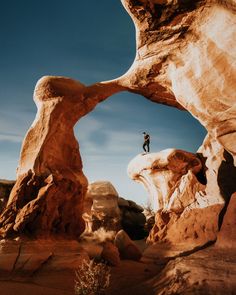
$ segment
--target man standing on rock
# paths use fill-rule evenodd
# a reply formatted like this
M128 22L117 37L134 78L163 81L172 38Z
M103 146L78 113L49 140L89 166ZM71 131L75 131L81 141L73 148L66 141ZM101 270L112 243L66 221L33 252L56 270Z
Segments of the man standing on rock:
M145 132L143 132L144 138L143 151L144 149L145 153L149 152L150 150L150 135ZM146 149L147 146L147 151Z

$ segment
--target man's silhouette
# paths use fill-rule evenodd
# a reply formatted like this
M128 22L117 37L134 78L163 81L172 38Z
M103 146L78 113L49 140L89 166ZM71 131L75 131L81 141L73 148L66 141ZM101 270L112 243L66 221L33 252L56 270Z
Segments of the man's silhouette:
M144 136L144 140L143 149L145 152L146 153L150 151L150 138L149 134L148 134L145 132L143 132ZM146 149L147 146L147 151Z

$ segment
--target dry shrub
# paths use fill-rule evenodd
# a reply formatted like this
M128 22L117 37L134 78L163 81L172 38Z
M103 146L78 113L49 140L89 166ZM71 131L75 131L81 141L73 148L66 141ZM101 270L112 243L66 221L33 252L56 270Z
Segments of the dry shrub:
M78 270L76 270L75 290L75 294L78 295L101 295L105 294L105 290L108 288L110 281L110 267L103 263L97 263L93 260L88 261L84 260L83 261L81 265Z

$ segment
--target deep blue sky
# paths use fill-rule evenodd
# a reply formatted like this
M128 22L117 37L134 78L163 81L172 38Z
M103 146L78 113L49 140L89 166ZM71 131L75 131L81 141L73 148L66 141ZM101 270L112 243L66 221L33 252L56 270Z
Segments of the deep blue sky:
M71 0L67 1L57 0L43 0L39 1L27 0L11 0L1 2L0 23L0 135L0 178L14 179L22 140L27 130L35 117L36 109L32 99L33 89L38 79L44 75L56 75L72 77L86 84L90 84L99 81L113 79L124 73L132 63L135 55L135 35L133 23L122 6L119 0L94 0L87 1ZM84 171L90 181L105 179L112 181L119 193L124 197L133 199L140 203L146 203L146 194L140 185L133 184L126 175L126 170L128 163L136 154L141 152L142 138L142 130L148 131L152 138L152 152L171 147L175 147L195 152L200 145L205 135L205 131L196 120L187 113L168 107L152 103L140 96L128 93L123 93L114 96L99 105L94 111L79 122L74 130L79 139L84 165Z

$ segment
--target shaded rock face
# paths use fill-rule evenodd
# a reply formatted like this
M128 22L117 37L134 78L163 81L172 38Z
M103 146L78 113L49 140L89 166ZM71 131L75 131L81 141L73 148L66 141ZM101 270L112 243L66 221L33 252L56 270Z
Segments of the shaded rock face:
M189 153L181 150L169 149L156 153L138 156L131 161L128 167L128 174L134 180L143 184L151 196L155 203L156 210L155 223L149 235L148 241L152 243L155 242L163 242L170 243L176 246L188 244L189 249L196 248L216 239L216 235L218 231L218 217L224 203L223 199L217 200L214 195L207 195L205 189L207 187L199 182L196 175L200 173L202 166L201 162L195 154Z
M49 175L45 180L43 177L37 176L30 171L30 172L18 178L18 186L15 185L11 193L6 209L4 210L0 220L2 223L1 233L3 236L14 233L24 233L35 237L38 236L43 236L52 235L60 233L62 235L78 235L81 231L82 221L81 223L81 218L77 212L82 210L82 204L78 201L78 197L81 195L83 188L80 184L75 183L69 179L63 179L59 176L53 175ZM47 214L44 214L46 210Z
M181 294L185 295L194 294L204 295L206 294L211 295L234 294L236 286L235 280L236 276L235 265L236 258L235 251L224 250L213 247L195 253L186 257L181 257L174 260L170 261L160 273L149 281L149 284L153 286L153 294Z
M120 197L118 201L118 203L121 213L121 225L123 230L128 234L131 239L136 240L142 239L148 235L148 233L145 228L146 218L144 214L143 213L144 209L131 200L126 200Z
M105 242L103 246L103 249L101 254L101 258L109 264L113 266L118 266L120 263L120 258L118 248L111 242Z
M220 232L217 238L217 241L215 245L217 248L226 249L233 249L235 252L236 246L236 193L234 193L231 198L222 224Z
M0 214L6 206L9 198L10 193L15 183L15 181L1 180L0 181Z

